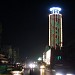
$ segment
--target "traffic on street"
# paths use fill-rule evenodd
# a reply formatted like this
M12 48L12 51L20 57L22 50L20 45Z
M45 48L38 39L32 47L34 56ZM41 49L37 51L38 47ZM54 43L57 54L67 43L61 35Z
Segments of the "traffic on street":
M20 64L13 64L15 65L8 64L4 64L2 65L1 63L0 70L0 75L50 75L50 74L49 70L46 70L44 65L43 65L39 67L38 66L40 65L36 66L35 64L28 64L30 65L26 68Z
M40 65L40 66L32 63L30 64L28 65L30 66L24 67L24 64L22 67L22 65L18 63L19 64L9 65L4 65L1 67L0 68L0 75L75 75L75 74L74 70L70 69L68 68L70 67L66 68L61 68L59 69L51 70L44 65Z

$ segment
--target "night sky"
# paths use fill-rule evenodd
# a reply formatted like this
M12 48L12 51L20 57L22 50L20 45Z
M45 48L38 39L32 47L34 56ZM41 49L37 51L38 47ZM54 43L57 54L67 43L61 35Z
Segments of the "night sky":
M20 51L20 56L24 58L27 56L28 57L32 57L30 58L36 57L36 58L42 54L45 49L45 46L48 45L48 18L49 12L50 14L49 8L53 6L58 6L62 8L62 11L61 12L63 16L63 38L64 42L63 42L65 46L71 44L69 43L75 40L75 5L73 1L70 2L58 0L53 1L49 0L27 0L24 1L20 0L22 1L13 0L9 0L7 1L0 1L0 22L1 22L3 27L2 36L2 45L11 45L15 47L18 47Z

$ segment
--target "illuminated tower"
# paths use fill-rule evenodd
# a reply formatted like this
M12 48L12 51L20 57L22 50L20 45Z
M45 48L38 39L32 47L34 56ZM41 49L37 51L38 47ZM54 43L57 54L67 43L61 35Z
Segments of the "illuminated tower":
M62 14L58 13L61 11L61 8L56 7L52 7L51 9L50 7L51 14L49 14L49 46L52 48L57 49L55 48L60 47L61 49L62 45Z

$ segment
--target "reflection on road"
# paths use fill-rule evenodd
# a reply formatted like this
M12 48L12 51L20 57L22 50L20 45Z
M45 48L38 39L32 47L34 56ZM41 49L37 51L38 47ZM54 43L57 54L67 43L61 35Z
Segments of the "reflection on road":
M51 75L50 70L46 69L40 69L40 75Z
M40 75L45 75L45 69L40 69Z

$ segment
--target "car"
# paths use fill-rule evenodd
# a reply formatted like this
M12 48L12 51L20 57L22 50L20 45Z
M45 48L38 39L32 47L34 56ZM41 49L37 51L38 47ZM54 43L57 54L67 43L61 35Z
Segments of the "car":
M11 74L15 75L16 74L21 74L22 75L24 71L23 67L21 65L17 65L15 64L14 63L13 68L11 72Z

